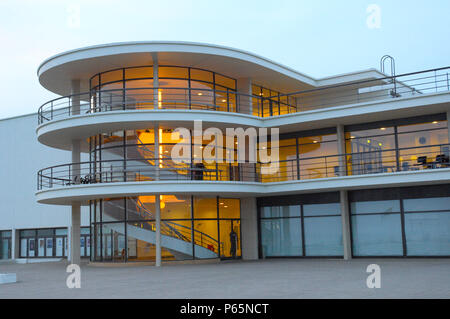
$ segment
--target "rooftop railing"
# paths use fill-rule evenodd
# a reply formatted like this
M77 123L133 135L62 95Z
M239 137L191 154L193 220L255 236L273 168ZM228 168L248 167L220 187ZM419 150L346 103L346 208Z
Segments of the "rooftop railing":
M232 112L264 117L281 115L323 108L406 97L450 91L450 67L440 68L388 77L380 75L373 79L318 88L274 96L264 96L243 94L230 90L225 91L208 89L164 87L154 88L125 88L110 90L98 90L61 97L50 101L41 106L38 111L38 123L41 124L49 121L68 118L72 116L114 111L139 110L145 110L182 109Z
M167 158L149 158L109 160L65 164L50 167L40 170L37 177L38 190L49 188L101 183L159 181L217 181L256 182L265 183L337 177L355 175L378 174L446 168L450 168L450 144L440 144L394 149L382 149L374 151L291 159L268 164L260 163L223 163L205 164L183 163L174 165L172 160ZM269 166L277 168L271 170Z

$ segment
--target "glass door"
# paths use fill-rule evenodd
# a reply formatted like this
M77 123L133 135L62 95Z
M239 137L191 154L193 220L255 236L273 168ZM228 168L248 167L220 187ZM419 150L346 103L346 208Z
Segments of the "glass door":
M28 241L28 257L35 257L35 248L36 250L35 244L35 240L34 238L30 238Z
M222 259L235 259L241 257L241 238L240 219L231 219L229 220L219 220L220 234L220 254Z
M55 254L56 257L63 257L64 253L64 248L63 250L64 244L64 238L62 237L56 237L56 241Z
M38 238L38 257L45 257L45 239L43 238Z
M53 238L46 238L46 257L53 257Z

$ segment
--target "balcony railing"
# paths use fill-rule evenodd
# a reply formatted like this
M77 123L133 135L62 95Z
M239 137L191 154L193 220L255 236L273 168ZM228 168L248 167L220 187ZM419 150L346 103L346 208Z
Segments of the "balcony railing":
M43 169L38 172L38 191L47 188L70 186L81 184L111 183L118 182L167 181L216 181L259 182L263 183L338 177L356 175L389 173L446 168L450 168L450 144L440 144L415 147L382 150L315 157L293 159L268 164L258 163L225 163L203 164L186 163L176 164L169 158L144 158L121 160L110 160L64 164Z
M450 91L450 67L435 69L405 74L392 77L383 77L367 80L273 96L261 96L244 94L229 90L225 91L208 89L151 87L147 88L125 88L110 90L98 90L61 97L50 101L41 106L38 111L38 123L41 124L49 121L68 118L72 116L114 111L137 110L187 109L232 112L264 117L281 115L329 107L390 99Z

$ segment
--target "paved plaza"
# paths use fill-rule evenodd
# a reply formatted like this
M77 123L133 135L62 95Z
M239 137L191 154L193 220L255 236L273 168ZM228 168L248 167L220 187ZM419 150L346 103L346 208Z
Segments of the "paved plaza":
M116 267L95 267L83 263L81 269L81 289L67 289L66 261L56 262L25 264L0 263L0 273L17 272L18 283L0 285L0 299L5 298L450 298L450 259L358 259L350 261L319 259L283 259L281 260L265 260L249 262L240 261L209 264L189 264L165 265L160 268L147 265L139 265ZM369 264L378 264L381 268L381 289L368 289L366 283L367 276L366 269Z

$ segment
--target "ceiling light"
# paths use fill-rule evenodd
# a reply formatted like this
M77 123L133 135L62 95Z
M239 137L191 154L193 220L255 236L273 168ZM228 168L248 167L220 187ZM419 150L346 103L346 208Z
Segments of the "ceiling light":
M204 94L202 93L198 93L199 94L196 94L200 96Z
M383 130L383 131L387 129L384 127L382 127L381 130Z
M435 124L438 124L438 121L434 121L431 123Z

